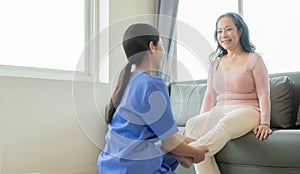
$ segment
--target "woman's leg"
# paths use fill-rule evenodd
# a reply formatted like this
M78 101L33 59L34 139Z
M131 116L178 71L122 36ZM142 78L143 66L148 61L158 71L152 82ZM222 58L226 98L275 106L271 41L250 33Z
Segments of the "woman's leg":
M194 164L196 173L199 174L221 174L221 172L219 170L218 166L215 161L214 156L208 156L210 157L206 157L204 161L197 164Z
M214 128L214 127L222 117L223 111L221 108L214 108L209 112L203 113L197 116L191 118L187 121L186 126L186 134L187 136L195 139L199 139L201 137L209 131Z
M192 138L197 139L198 139L214 128L214 127L222 117L223 115L223 107L215 107L209 112L207 112L191 118L187 121L186 126L186 135ZM214 156L207 156L204 161L201 162L197 164L194 164L195 168L197 174L201 173L207 174L211 173L216 174L220 173L216 163L214 159Z
M186 136L196 139L199 139L201 136L203 129L204 126L209 115L208 111L207 113L202 114L191 118L186 122Z
M258 110L253 107L243 106L227 106L223 109L223 116L215 126L209 131L199 138L194 142L190 143L190 145L197 146L205 146L210 150L206 155L206 160L199 164L195 165L198 171L205 171L205 174L215 174L220 173L215 161L214 158L209 158L211 157L221 150L228 141L246 134L259 124L259 114Z

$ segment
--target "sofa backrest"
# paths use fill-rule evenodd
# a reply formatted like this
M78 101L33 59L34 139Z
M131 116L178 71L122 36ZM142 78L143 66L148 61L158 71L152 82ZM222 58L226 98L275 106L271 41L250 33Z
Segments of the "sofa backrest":
M297 94L299 95L300 93L300 71L296 71L298 72L290 72L280 73L270 74L269 76L270 78L275 77L283 76L287 76L292 79L295 83L295 86Z
M271 126L277 128L293 128L296 126L300 126L299 98L300 90L300 71L298 72L290 72L282 73L270 74L271 104ZM204 78L203 80L185 81L177 82L173 82L168 85L169 89L171 104L174 115L176 122L179 127L184 127L187 120L190 118L199 114L201 107L206 88L206 81Z

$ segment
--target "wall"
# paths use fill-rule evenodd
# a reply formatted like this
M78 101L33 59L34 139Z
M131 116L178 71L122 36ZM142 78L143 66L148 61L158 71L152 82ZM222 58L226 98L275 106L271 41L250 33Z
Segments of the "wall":
M114 83L121 69L126 62L126 58L121 44L123 34L128 26L134 23L140 22L154 24L154 17L153 13L155 10L155 0L128 0L124 1L118 0L110 0L111 5L110 12L110 49L110 73L110 78Z
M82 170L87 170L94 167L97 156L99 153L99 148L91 142L82 130L79 123L73 106L72 85L72 81L62 81L22 78L18 78L0 77L1 84L0 89L1 96L0 100L1 130L1 167L2 173L56 172L64 172ZM103 139L104 130L98 134ZM102 126L103 130L106 127Z
M65 80L53 80L13 77L0 77L0 101L1 155L1 174L18 173L97 173L96 168L96 163L99 152L104 145L104 137L106 128L104 123L99 121L109 97L109 92L111 88L109 84L93 84L86 82L81 82L75 83L82 88L76 92L81 98L74 102L73 82ZM155 4L155 0L110 0L110 24L117 23L125 18L130 18L139 15L153 13ZM116 43L111 45L110 78L114 78L125 57L122 49L120 46L121 40L121 36L125 29L131 22L138 21L142 19L153 24L153 17L147 17L138 19L125 20L120 28L116 29L116 26L111 32L111 43ZM78 107L74 107L74 103L79 103L82 107L80 112L77 111ZM90 100L95 98L95 102Z

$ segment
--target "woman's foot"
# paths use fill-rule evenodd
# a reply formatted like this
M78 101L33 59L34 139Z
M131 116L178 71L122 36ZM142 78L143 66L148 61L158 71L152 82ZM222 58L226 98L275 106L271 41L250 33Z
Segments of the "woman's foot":
M178 160L181 165L186 168L188 168L192 167L193 163L193 159L190 157L179 157Z

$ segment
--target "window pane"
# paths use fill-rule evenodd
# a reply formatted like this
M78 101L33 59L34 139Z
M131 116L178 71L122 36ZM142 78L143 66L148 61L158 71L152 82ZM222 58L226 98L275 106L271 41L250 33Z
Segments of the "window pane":
M100 37L104 38L103 39L102 41L100 38L100 49L99 47L100 54L101 56L101 52L107 54L105 53L109 53L109 28L109 0L101 0L100 3L100 22L99 20L100 26ZM99 81L103 83L109 83L109 54L106 55L108 56L102 57L100 56L99 75Z
M84 47L84 0L42 0L22 0L4 1L4 0L0 2L0 20L2 24L0 35L1 40L0 41L1 50L0 55L0 64L53 69L68 70L74 71L79 60ZM84 71L84 66L82 62L79 71Z
M218 17L223 14L229 12L238 12L238 0L225 0L227 1L213 0L208 1L206 0L185 0L179 2L178 15L178 20L185 23L189 25L195 29L207 40L206 42L210 45L213 50L216 49L216 44L214 40L215 23ZM203 67L199 61L200 58L193 54L193 51L188 45L184 46L181 44L179 39L177 47L178 65L178 70L177 72L178 76L178 80L183 80L200 79L207 78L207 70L204 70ZM182 38L186 35L191 33L182 32L178 32L178 38ZM188 77L186 72L187 68L190 75L192 76ZM208 56L205 58L208 59Z
M270 73L283 72L296 71L300 71L299 61L299 57L295 53L298 49L298 43L300 39L300 35L296 32L292 32L300 28L299 18L300 14L298 0L286 0L288 1L280 0L275 1L269 0L253 0L249 1L244 1L244 18L248 24L249 29L251 38L254 44L257 48L257 52L262 54L263 59L264 59Z

